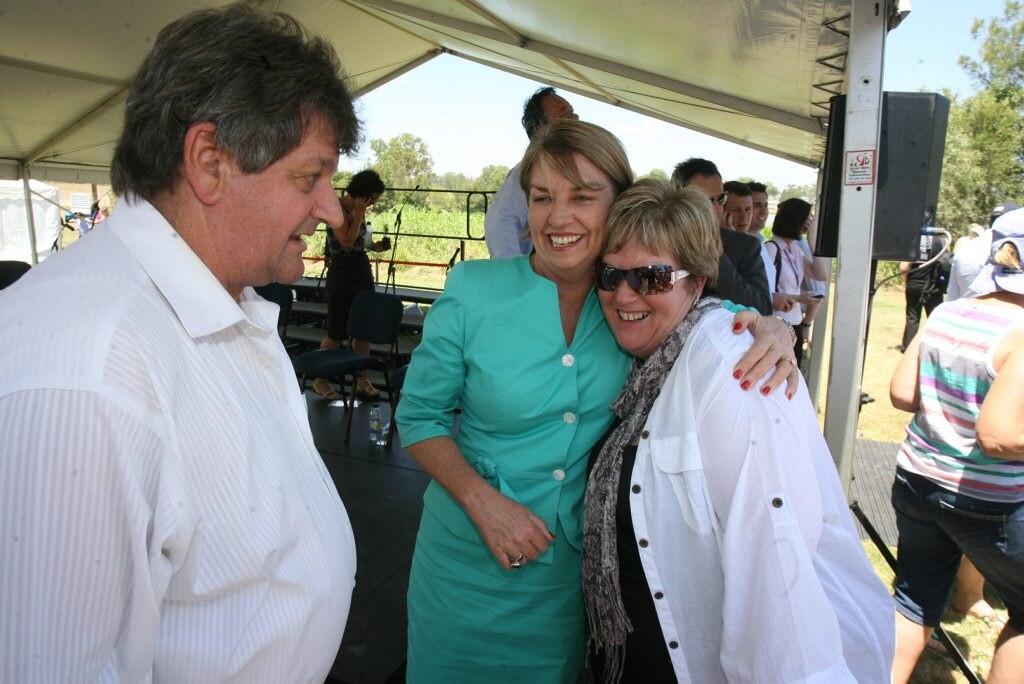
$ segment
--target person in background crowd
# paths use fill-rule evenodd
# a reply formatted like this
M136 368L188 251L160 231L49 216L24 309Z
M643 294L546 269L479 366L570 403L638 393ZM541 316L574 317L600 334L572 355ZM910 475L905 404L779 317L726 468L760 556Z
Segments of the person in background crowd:
M747 184L737 181L730 181L723 184L728 197L724 206L725 227L741 233L749 233L753 217L753 193Z
M678 187L685 187L691 184L702 189L711 203L720 226L723 249L718 271L717 290L723 297L739 304L751 307L766 315L771 313L772 307L771 291L760 255L760 244L756 239L725 227L724 207L728 197L717 166L709 160L698 158L690 158L676 166L672 175L672 182Z
M594 266L602 245L608 209L615 197L633 183L633 173L621 143L604 128L573 120L559 120L533 139L521 164L521 188L529 200L529 226L535 249L529 256L462 262L455 267L425 322L423 340L413 354L396 417L403 445L434 479L426 491L409 584L407 678L410 683L523 681L573 683L584 665L586 633L580 573L583 495L588 457L613 417L608 405L621 387L629 362L606 326L594 289ZM767 358L755 366L766 345L755 345L737 368L741 388L750 388L787 349L789 334L774 317L757 318L757 325L775 331ZM783 364L770 388L791 374L792 364ZM454 411L461 407L461 420L453 436Z
M988 228L982 229L976 238L964 244L958 243L953 257L947 291L947 300L953 300L966 296L974 296L969 290L970 284L987 261L990 255L991 239L991 227L996 219L1006 213L1019 209L1020 205L1014 202L1007 201L995 206L990 215Z
M801 292L801 286L806 274L823 281L827 276L827 263L825 258L809 256L800 248L799 241L806 235L811 241L816 239L816 220L811 212L812 206L800 198L790 198L780 203L772 226L772 239L766 245L777 270L777 294L783 295L782 306L776 309L776 314L796 327L798 339L793 352L799 364L803 360L803 343L806 337L806 328L803 311L800 305L810 303L811 298Z
M648 178L625 191L611 207L596 282L604 314L619 345L636 358L624 387L611 406L618 420L601 447L596 448L585 500L583 579L593 645L591 659L598 682L884 682L889 675L893 649L893 607L887 591L867 559L804 384L792 401L743 392L731 378L732 367L750 341L730 334L731 319L703 289L715 279L720 247L718 226L702 193Z
M945 238L941 234L927 236L928 240L927 260L919 262L900 262L899 267L905 286L905 326L901 343L898 348L901 352L905 351L917 333L923 312L929 316L944 299L948 284L949 271L945 271L943 261L930 261L940 254L945 243Z
M120 199L115 211L73 249L60 252L32 270L0 296L0 650L0 682L324 682L337 653L348 616L355 575L355 544L346 511L314 444L303 398L277 331L278 307L256 295L251 285L295 281L303 272L304 239L322 222L340 225L342 213L330 181L341 151L351 152L359 139L359 124L335 52L325 40L312 37L291 17L238 4L191 13L161 29L130 87L110 175ZM78 353L66 353L71 338Z
M894 408L915 413L898 456L892 498L899 534L895 588L897 645L892 681L901 684L909 679L934 627L940 622L962 555L968 557L1004 600L1010 615L997 640L987 684L1019 683L1024 669L1024 423L1024 272L1020 266L1024 248L1024 209L1007 213L994 223L990 258L970 286L977 296L944 303L936 308L919 335L913 339L895 371L889 391Z
M328 260L326 287L328 299L327 335L321 344L321 349L338 349L348 337L347 330L348 317L355 297L362 292L373 292L375 287L366 245L368 231L364 213L379 199L386 185L374 170L362 170L352 177L340 200L345 222L341 225L329 227L324 250ZM377 399L381 394L370 382L367 371L362 371L353 393L364 399ZM325 378L316 378L313 383L314 391L331 401L341 399L341 395L332 388ZM363 355L369 354L369 342L362 340L352 339L352 350ZM370 244L369 249L382 252L390 247L390 241L386 239Z
M504 258L529 254L533 247L527 224L527 200L520 186L520 167L517 163L509 172L504 182L495 195L485 216L485 242L491 258ZM560 119L578 120L570 103L559 95L554 87L539 88L523 105L522 125L530 140L545 129L550 122Z

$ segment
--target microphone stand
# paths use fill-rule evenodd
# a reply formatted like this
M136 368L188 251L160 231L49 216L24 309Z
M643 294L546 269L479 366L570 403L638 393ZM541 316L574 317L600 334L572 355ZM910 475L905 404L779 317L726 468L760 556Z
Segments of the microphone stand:
M390 285L392 294L396 294L397 287L396 282L396 276L395 261L402 220L402 214L407 203L413 193L419 190L421 184L417 184L413 189L409 191L403 199L402 204L396 216L392 246L391 256L389 261L387 278L385 284L384 293L386 294Z

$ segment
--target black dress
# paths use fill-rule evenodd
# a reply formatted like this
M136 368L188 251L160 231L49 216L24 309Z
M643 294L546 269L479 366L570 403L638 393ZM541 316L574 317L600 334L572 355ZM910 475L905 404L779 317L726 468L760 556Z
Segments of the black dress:
M633 629L627 638L622 683L668 683L677 681L674 670L655 610L654 600L644 573L637 545L629 503L631 476L637 453L637 445L628 445L623 452L623 461L619 479L616 515L616 529L619 565L619 579L623 603ZM604 680L604 652L595 651L592 645L590 655L590 665L596 683ZM610 431L592 452L592 459L597 455Z
M328 229L325 249L328 265L325 283L328 300L327 334L331 338L338 341L347 339L347 322L352 303L357 294L366 291L373 292L375 287L369 260L364 245L366 226L365 222L360 225L360 230L352 247L346 250ZM352 215L346 212L346 219L352 221Z

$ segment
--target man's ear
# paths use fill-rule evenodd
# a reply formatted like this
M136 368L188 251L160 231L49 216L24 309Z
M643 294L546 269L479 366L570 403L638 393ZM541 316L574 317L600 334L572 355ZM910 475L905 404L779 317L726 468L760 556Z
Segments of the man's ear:
M230 173L231 155L218 146L216 139L216 125L208 121L194 123L186 133L184 144L183 165L183 175L198 200L205 205L212 205L218 201Z

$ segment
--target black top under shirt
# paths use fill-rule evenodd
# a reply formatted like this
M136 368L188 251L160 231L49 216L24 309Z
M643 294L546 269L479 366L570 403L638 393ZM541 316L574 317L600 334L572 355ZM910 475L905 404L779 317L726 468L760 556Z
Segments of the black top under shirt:
M642 565L634 531L630 506L632 472L637 454L637 445L628 445L624 448L622 467L619 478L616 514L616 532L618 552L620 586L623 603L633 629L627 638L622 683L668 683L677 681L666 643L658 620L654 601ZM590 660L595 682L602 682L604 675L604 652L596 652L591 646ZM608 437L616 426L613 426L591 453L597 455Z

